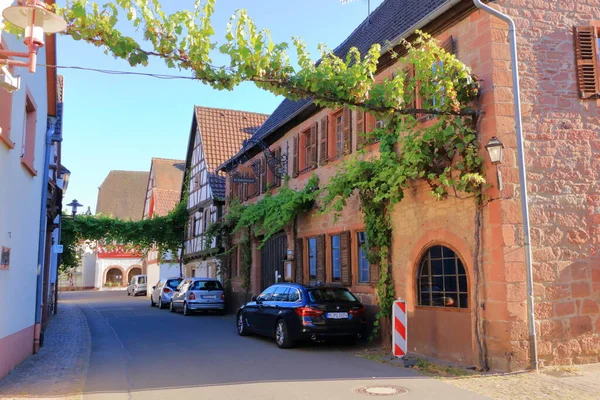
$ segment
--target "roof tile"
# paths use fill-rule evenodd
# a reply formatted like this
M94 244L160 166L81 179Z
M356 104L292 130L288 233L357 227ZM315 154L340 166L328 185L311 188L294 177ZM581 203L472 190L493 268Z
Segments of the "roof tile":
M143 211L146 195L149 172L112 170L107 176L99 188L96 211L96 213L114 217L125 220L141 220L143 216Z

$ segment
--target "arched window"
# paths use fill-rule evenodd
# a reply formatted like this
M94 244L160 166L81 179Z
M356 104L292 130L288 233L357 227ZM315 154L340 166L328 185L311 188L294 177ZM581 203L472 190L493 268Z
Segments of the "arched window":
M418 305L439 307L468 308L468 289L466 273L463 264L454 251L446 247L437 245L428 249L421 260L419 266L417 281Z

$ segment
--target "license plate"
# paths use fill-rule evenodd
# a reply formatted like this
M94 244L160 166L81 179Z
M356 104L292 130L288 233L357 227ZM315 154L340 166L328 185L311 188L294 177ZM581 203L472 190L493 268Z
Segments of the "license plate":
M213 295L211 296L207 296L203 295L202 298L205 299L214 299L217 297Z
M348 317L348 313L346 312L337 312L333 313L327 313L327 318L332 319L347 319Z

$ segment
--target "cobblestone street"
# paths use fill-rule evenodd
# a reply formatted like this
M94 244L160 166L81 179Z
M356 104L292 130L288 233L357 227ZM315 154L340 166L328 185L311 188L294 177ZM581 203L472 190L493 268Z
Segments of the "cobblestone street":
M538 373L472 375L454 378L427 376L404 366L401 362L380 351L333 346L309 346L285 351L279 349L269 340L254 337L241 338L236 335L232 316L199 315L188 318L150 307L145 297L129 298L122 292L63 293L58 314L50 323L46 332L44 346L39 354L32 356L0 382L0 399L34 398L39 399L159 399L177 396L213 399L364 399L354 389L369 385L396 385L408 389L403 399L472 399L527 400L600 399L600 365L547 368ZM211 361L178 364L173 361L180 354L203 354L199 359ZM169 326L178 331L178 338L162 332L160 326Z

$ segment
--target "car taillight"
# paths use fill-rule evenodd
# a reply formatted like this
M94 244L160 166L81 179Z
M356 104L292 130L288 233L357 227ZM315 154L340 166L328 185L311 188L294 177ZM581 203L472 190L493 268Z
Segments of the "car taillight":
M301 308L296 308L296 312L299 316L304 317L321 316L323 313L323 311L311 308L312 307L299 307Z
M357 309L352 309L350 310L350 314L354 316L363 316L365 312L365 307L363 306Z
M190 293L189 298L189 300L195 300L196 298L195 294L194 293Z
M168 288L164 288L163 291L165 293L170 293L172 290Z
M225 300L225 296L223 293L221 296L221 300L225 301L223 300Z

